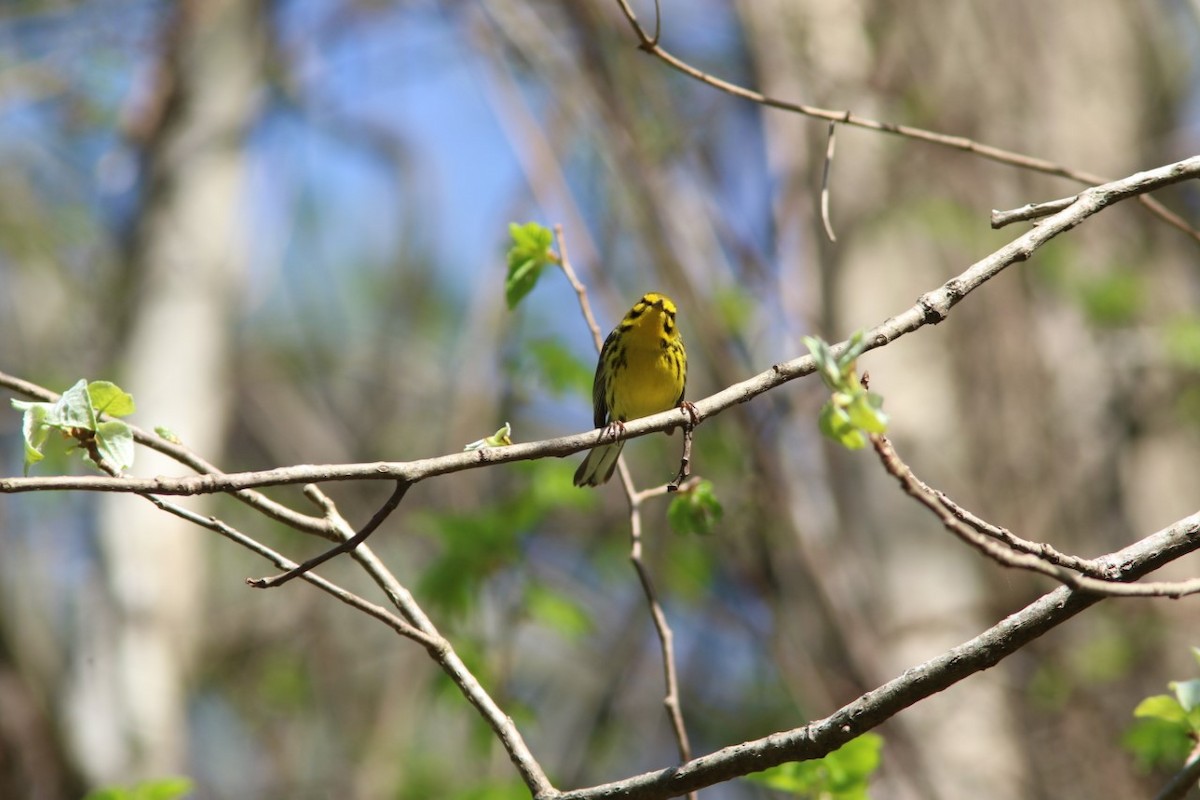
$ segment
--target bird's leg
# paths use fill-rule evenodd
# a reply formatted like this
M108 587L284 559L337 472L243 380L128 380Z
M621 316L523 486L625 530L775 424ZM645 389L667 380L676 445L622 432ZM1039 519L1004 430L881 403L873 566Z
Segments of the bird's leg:
M623 434L625 430L625 425L623 420L615 419L609 422L601 431L597 441L603 441L604 438L607 437L615 441L619 435Z
M684 480L690 476L690 462L694 428L699 421L699 415L694 405L688 401L680 401L679 408L685 412L688 418L683 424L683 451L679 471L676 476L667 487L668 492L677 491Z

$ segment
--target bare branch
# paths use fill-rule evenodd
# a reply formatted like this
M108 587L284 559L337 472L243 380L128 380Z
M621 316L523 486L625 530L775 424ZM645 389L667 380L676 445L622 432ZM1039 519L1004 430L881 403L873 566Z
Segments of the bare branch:
M382 507L378 510L363 528L346 540L280 575L255 579L247 579L245 583L256 588L275 588L305 573L336 556L355 549L364 542L397 507L412 484L399 480L394 490Z
M829 179L835 151L836 139L836 122L830 121L822 176L820 199L820 209L821 217L826 234L831 243L837 241L832 227L829 209Z
M676 767L649 772L611 783L560 793L559 800L655 800L679 795L787 762L820 758L851 739L881 724L901 711L978 672L990 668L1050 630L1104 599L1100 596L1063 586L1054 590L970 640L916 667L858 698L827 717L793 729L724 748ZM1194 514L1124 549L1097 560L1125 582L1135 579L1200 548L1200 514Z
M1047 543L1029 541L1015 535L1006 529L985 521L957 504L942 492L934 490L940 502L955 516L979 532L998 540L1014 550L1034 555L1046 561L1086 575L1106 580L1108 576L1107 569L1093 560L1062 553Z
M639 47L679 72L728 94L765 106L824 120L901 136L973 154L1003 164L1069 179L1082 184L1093 185L1108 183L1109 179L1038 158L981 143L966 137L948 135L911 126L883 122L860 116L848 110L832 110L771 97L716 77L693 66L660 46L657 35L649 37L627 0L615 0L639 41ZM1158 218L1200 243L1200 233L1185 220L1151 197L1139 197L1139 201Z
M1075 201L1076 196L1035 204L1031 203L1014 210L1004 211L995 210L991 212L990 222L992 229L999 229L1016 222L1038 219L1060 211L1070 206Z
M1108 568L1093 564L1093 569L1105 576L1100 578L1079 574L1072 569L1029 552L1037 547L1033 544L1024 552L1016 552L965 523L942 502L941 495L916 477L909 466L902 461L886 437L874 433L870 439L886 470L899 481L904 491L935 514L946 528L968 544L1004 566L1041 573L1079 590L1109 596L1132 597L1165 597L1176 598L1200 592L1200 579L1176 582L1125 583Z
M691 759L692 755L680 704L677 669L673 643L673 634L657 596L651 577L642 557L641 494L630 492L630 515L631 543L630 560L634 567L646 598L660 644L666 689L666 695L663 702L675 736L681 761L685 762Z
M348 480L386 479L410 482L492 464L554 456L568 455L595 446L595 431L534 442L478 450L413 461L313 466L305 465L246 473L216 473L178 478L113 478L94 476L65 476L0 479L0 493L57 490L147 492L164 495L186 495L230 492L265 486ZM1200 177L1200 155L1082 191L1068 208L1055 214L937 288L922 295L914 305L865 332L868 350L881 347L926 325L940 323L963 298L1013 264L1027 260L1043 245L1104 209L1122 200L1185 180ZM695 403L695 424L787 382L810 374L816 367L811 355L776 364L758 375L732 385ZM633 438L668 429L691 417L686 411L675 409L628 422L613 441ZM14 388L25 383L0 372L0 384ZM846 346L844 341L834 347L835 351Z

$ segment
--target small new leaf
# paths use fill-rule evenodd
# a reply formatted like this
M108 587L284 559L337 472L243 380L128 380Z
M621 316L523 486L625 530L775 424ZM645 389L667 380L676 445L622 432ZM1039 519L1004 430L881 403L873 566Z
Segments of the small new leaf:
M23 429L26 475L32 465L43 459L43 448L52 429L84 445L94 442L101 456L123 471L132 465L134 449L131 429L125 423L113 419L100 424L97 417L103 413L119 416L127 415L134 410L133 398L114 384L107 381L88 382L82 378L53 402L12 401L13 407L24 412Z
M693 488L675 494L667 510L668 523L675 532L682 534L691 534L704 535L711 534L723 516L723 508L714 491L712 481L702 480Z
M863 332L858 331L849 339L846 349L835 358L829 345L819 338L806 336L803 340L813 356L822 379L831 391L831 399L822 407L818 420L818 426L823 435L849 449L860 449L866 446L869 434L883 434L887 431L888 419L882 409L883 399L879 394L865 390L857 374L856 361L867 345Z
M1186 681L1171 682L1168 686L1173 690L1183 711L1190 713L1200 707L1200 678Z
M834 800L867 800L870 776L879 768L883 738L874 733L866 733L852 740L823 758L800 762L792 762L749 776L750 780L767 786L772 789L804 797Z
M506 302L510 311L534 288L543 268L555 258L550 248L553 240L551 231L531 221L523 226L512 222L509 227L512 244L507 253L507 274L505 286Z
M128 424L120 420L110 420L100 423L97 427L95 439L98 451L101 457L118 470L123 472L131 467L134 459L134 441L132 431Z
M132 396L119 388L116 384L108 381L93 381L88 384L87 389L92 407L98 415L103 413L116 417L123 417L132 414L136 409Z
M182 444L182 441L176 433L170 429L164 426L155 426L154 431L159 437L170 443L178 445Z
M506 422L503 426L490 436L472 442L464 446L464 451L469 451L482 449L488 447L498 447L512 445L510 422Z
M1140 718L1152 718L1173 723L1184 723L1186 719L1186 712L1177 699L1167 695L1157 695L1143 699L1134 710L1134 716Z

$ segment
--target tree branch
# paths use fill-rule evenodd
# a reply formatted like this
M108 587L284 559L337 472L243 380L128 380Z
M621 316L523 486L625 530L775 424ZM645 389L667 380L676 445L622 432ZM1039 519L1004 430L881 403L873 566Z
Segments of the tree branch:
M344 540L337 545L291 569L284 573L271 577L246 580L247 584L256 588L274 588L306 573L323 563L340 554L354 550L366 540L398 506L412 483L398 481L394 490L382 507L376 512L364 527L352 536Z
M676 796L787 762L820 758L853 738L877 726L916 703L951 686L969 676L993 666L1047 632L1101 601L1103 597L1063 586L1053 590L976 637L918 666L847 704L828 717L791 730L720 749L676 767L650 772L619 781L558 794L559 800L654 800ZM1125 581L1134 580L1200 547L1200 514L1194 514L1128 547L1097 560Z
M1079 574L1072 568L1034 553L1037 545L1018 538L1027 547L1018 552L990 537L966 522L943 502L942 495L920 480L900 458L886 437L872 433L871 441L887 472L897 479L904 491L936 515L947 529L968 544L1003 566L1036 572L1053 578L1064 584L1084 591L1110 596L1133 597L1167 597L1176 599L1191 594L1200 593L1200 579L1176 582L1123 583L1118 576L1110 579L1111 571L1093 563L1089 566L1102 577ZM995 528L987 523L982 523L989 528Z
M1108 183L1109 179L1090 173L1070 168L1053 162L981 143L966 137L949 135L911 126L883 122L860 116L848 110L832 110L771 97L716 77L697 68L661 47L657 30L655 36L649 36L626 0L615 0L639 41L639 48L681 73L728 94L762 105L810 117L900 136L973 154L1002 164L1069 179L1082 184L1093 185ZM1153 215L1200 243L1200 233L1181 217L1153 198L1140 196L1139 200Z
M412 461L313 466L305 465L243 473L214 473L180 478L111 478L95 476L66 476L0 479L0 493L55 490L147 492L163 495L187 495L229 492L267 486L349 480L387 479L410 482L492 464L571 454L595 446L595 430L541 441L478 450ZM1072 204L971 266L941 286L922 295L913 306L865 331L867 350L878 348L929 324L939 324L963 298L1013 264L1027 260L1044 244L1116 202L1185 180L1200 177L1200 155L1082 191ZM816 368L812 357L806 355L780 364L694 403L696 423L792 380L808 375ZM690 419L688 412L674 409L626 423L613 440L628 439L667 429ZM31 385L0 372L0 384L24 393L20 387ZM138 441L162 450L162 439L151 444L138 437ZM844 341L834 347L835 352L847 345Z

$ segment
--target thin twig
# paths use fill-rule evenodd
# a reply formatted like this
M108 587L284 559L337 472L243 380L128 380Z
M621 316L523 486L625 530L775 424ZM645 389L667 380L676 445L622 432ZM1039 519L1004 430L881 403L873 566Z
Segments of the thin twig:
M681 762L691 759L691 749L682 713L679 697L677 670L673 642L673 633L659 602L648 570L642 558L642 545L640 504L642 495L636 490L623 454L616 460L620 479L630 505L631 561L643 590L660 645L666 688L664 704L676 741ZM562 226L556 224L554 231L558 246L558 264L577 295L586 323L591 331L597 351L602 351L603 341L601 331L591 311L586 288L578 278L571 265ZM692 425L685 422L684 451L681 473L685 472L690 458ZM695 411L691 404L687 404L694 418ZM692 792L689 797L696 800Z
M1062 553L1047 543L1029 541L1017 536L1006 529L986 521L951 500L944 492L933 490L942 504L959 519L981 533L998 540L1014 550L1031 554L1051 563L1100 579L1109 579L1112 575L1110 569L1094 560Z
M689 478L692 446L695 423L690 419L683 424L683 450L679 470L675 478L666 486L667 492L675 492L680 488L684 481ZM686 404L694 410L690 403Z
M678 71L725 93L766 106L811 117L896 135L969 153L1003 164L1069 179L1085 185L1107 184L1109 179L1038 158L981 143L966 137L947 135L911 126L883 122L859 116L847 110L831 110L771 97L716 77L697 68L661 47L656 38L650 37L640 23L627 0L615 0L639 41L639 47ZM1200 243L1200 232L1154 198L1143 196L1137 199L1158 218Z
M581 312L592 335L598 354L602 349L604 339L602 331L595 318L590 305L586 288L578 278L570 260L567 248L566 238L561 224L556 224L553 228L558 248L558 255L557 262L568 282L576 293Z
M510 717L498 706L429 618L411 594L382 563L368 546L356 546L350 554L375 581L408 622L431 639L436 645L426 647L428 653L476 709L496 735L534 798L552 798L557 794ZM304 486L304 494L320 507L340 538L349 541L357 534L340 514L332 500L315 485Z
M1164 788L1155 796L1155 800L1182 800L1195 788L1200 777L1200 743L1197 743L1187 758L1183 767L1175 774Z
M443 638L431 636L391 613L382 607L372 603L311 572L305 572L300 577L346 604L361 611L382 622L399 634L416 642L427 649L440 649L447 646ZM209 529L267 559L282 569L293 569L297 564L213 516L205 517L175 504L150 495L142 495L162 510L201 527Z
M333 547L293 568L284 573L275 576L259 578L247 578L246 583L255 588L274 588L282 585L342 553L352 551L365 541L397 507L412 484L405 481L397 481L395 488L385 503L376 512L364 527L351 537Z
M449 646L440 636L430 635L392 614L385 609L366 600L315 574L307 572L300 574L305 580L346 604L379 620L390 627L399 634L420 644L427 649L441 649ZM148 493L137 494L163 511L198 526L211 530L269 560L284 569L293 569L296 565L285 557L230 525L211 515L205 516ZM100 454L95 438L90 438L80 442L98 468L115 477L120 475L120 471Z
M403 636L421 644L491 727L535 799L552 798L558 795L512 720L495 702L425 614L409 592L393 576L366 545L354 546L352 555L383 590L405 619L400 619L386 610L369 602L306 570L301 572L295 563L213 516L205 517L147 492L135 492L162 510L214 532L268 559L278 567L287 570L351 606L381 621ZM323 509L326 518L315 520L286 508L289 516L309 520L335 540L351 541L356 535L328 498L315 486L305 486L305 494ZM0 384L28 396L53 401L59 396L41 387L0 373ZM119 477L118 471L101 457L94 439L82 441L96 465L114 477ZM188 450L189 465L208 464ZM278 518L266 507L251 503L269 518ZM385 514L378 512L372 522L377 526ZM208 477L225 477L209 464L213 472ZM166 441L153 436L149 446Z
M820 198L820 214L826 234L832 243L837 241L831 222L829 208L829 179L835 151L837 122L830 120L827 141L827 147L824 160Z
M645 595L660 644L666 690L663 702L675 736L681 763L692 759L691 748L681 708L672 630L667 621L643 557L640 495L633 491L631 483L627 488L630 501L630 523L631 539L630 560L634 567Z
M991 229L1000 229L1012 223L1037 219L1056 213L1068 207L1075 201L1077 196L1039 203L1031 203L1016 209L1006 211L992 210L990 218Z
M1125 583L1110 567L1105 571L1118 577L1095 578L1087 576L1028 552L1016 552L966 524L942 502L939 494L917 478L909 466L901 460L888 439L882 435L871 434L871 441L886 470L899 481L904 491L935 514L946 528L968 544L1003 566L1037 572L1051 577L1072 588L1100 595L1124 597L1162 597L1177 598L1200 592L1200 579L1176 582Z

